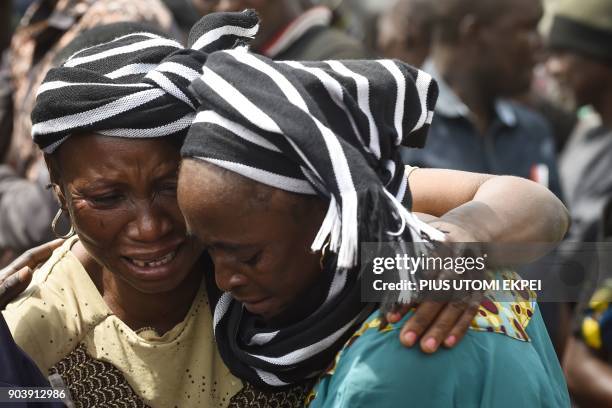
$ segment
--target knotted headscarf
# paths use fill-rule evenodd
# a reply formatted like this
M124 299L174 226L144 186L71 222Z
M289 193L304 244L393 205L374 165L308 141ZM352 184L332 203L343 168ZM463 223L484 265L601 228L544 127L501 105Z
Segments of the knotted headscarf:
M72 134L93 132L104 135L131 138L149 138L169 136L184 136L194 117L199 102L187 91L189 84L201 75L208 53L233 47L238 44L243 44L253 38L259 27L257 15L253 10L240 13L218 13L205 16L191 30L187 49L175 41L150 32L135 32L95 46L80 50L66 60L60 67L50 70L38 91L36 104L32 113L34 142L46 153L51 153Z
M210 294L214 309L215 334L222 357L234 374L262 387L282 387L316 376L329 364L346 339L376 306L361 303L360 274L353 270L358 264L359 244L363 242L414 241L428 238L443 241L443 234L420 221L400 203L408 193L406 174L399 153L399 146L422 147L431 121L438 91L435 81L427 74L398 61L388 60L369 61L275 62L240 48L210 54L200 78L194 81L192 89L202 104L182 148L183 157L206 161L272 187L296 193L317 194L329 200L329 209L311 248L318 252L328 239L335 258L327 264L322 279L327 279L327 299L311 316L281 328L263 326L227 293Z
M399 203L407 193L405 171L399 153L399 146L422 147L431 121L438 90L436 82L426 73L394 60L303 62L288 61L276 62L248 52L245 47L211 54L203 69L203 75L193 82L192 88L202 104L182 150L183 156L201 159L273 187L297 193L322 195L331 199L327 215L312 246L312 250L320 250L327 237L331 236L331 249L338 254L338 268L351 268L357 264L358 242L376 241L385 237L384 233L419 238L422 232L437 233L421 223Z

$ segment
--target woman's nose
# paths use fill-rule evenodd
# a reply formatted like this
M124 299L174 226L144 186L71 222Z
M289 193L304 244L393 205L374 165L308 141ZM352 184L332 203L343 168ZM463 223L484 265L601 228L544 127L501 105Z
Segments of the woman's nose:
M240 273L240 271L228 264L230 263L217 259L213 257L215 268L215 280L218 287L225 292L230 292L235 290L238 288L246 285L248 280L246 276Z
M128 224L127 229L127 234L130 239L139 242L156 242L163 238L172 231L173 226L172 217L161 209L148 202L137 205L135 209L136 213L133 221Z

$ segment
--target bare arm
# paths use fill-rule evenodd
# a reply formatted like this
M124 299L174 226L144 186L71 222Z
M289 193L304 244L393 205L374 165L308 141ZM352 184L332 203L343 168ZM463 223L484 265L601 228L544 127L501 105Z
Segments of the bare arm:
M478 242L520 242L524 243L535 242L558 242L563 238L569 226L569 217L566 207L547 188L526 179L509 176L495 176L450 170L430 169L416 169L411 173L409 182L413 200L413 210L440 217L440 221L453 224L472 233Z
M600 359L581 341L575 338L571 338L568 342L564 360L564 368L566 375L568 387L572 395L581 406L590 407L612 407L612 367L608 364Z
M543 255L562 239L569 226L569 216L565 207L549 190L538 184L522 178L507 176L494 176L450 170L428 169L415 169L410 172L409 183L412 195L414 212L429 214L424 220L439 229L445 231L449 242L516 243L550 243L550 245L528 245L513 251L493 246L483 248L489 256L488 264L504 264L509 260L513 262L528 262ZM420 338L423 351L430 353L436 351L440 344L451 347L458 343L465 333L478 309L477 298L469 302L458 302L444 303L428 301L421 304L403 328L399 337L404 345L411 346ZM409 308L405 308L398 313L387 315L387 321L396 322Z

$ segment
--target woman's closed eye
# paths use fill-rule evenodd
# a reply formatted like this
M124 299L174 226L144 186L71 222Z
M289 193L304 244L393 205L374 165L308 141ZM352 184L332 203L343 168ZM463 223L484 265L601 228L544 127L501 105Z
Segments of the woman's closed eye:
M249 256L240 258L240 262L246 265L251 266L255 266L259 261L261 259L262 251L257 251L257 252Z
M254 266L260 261L263 251L261 250L237 250L230 248L211 246L205 246L205 250L210 254L213 259L220 257L242 264L249 266Z
M123 198L123 194L116 192L110 192L106 193L97 195L91 195L85 198L92 204L97 207L111 207L118 204Z

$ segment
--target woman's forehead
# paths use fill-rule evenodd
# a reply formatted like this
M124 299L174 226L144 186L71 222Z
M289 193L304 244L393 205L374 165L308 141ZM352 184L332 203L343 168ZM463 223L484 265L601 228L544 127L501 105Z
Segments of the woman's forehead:
M94 156L98 154L111 152L116 154L123 153L146 156L152 154L167 154L173 156L177 155L180 149L179 144L173 145L168 138L163 137L157 138L131 138L125 137L107 136L95 133L72 135L57 149L59 153L65 155L64 153Z
M71 136L60 148L55 154L60 162L63 173L67 171L76 176L90 174L104 175L110 177L115 175L119 177L123 174L133 172L158 174L166 172L177 171L180 160L178 146L174 145L163 139L133 139L110 137L94 134Z

